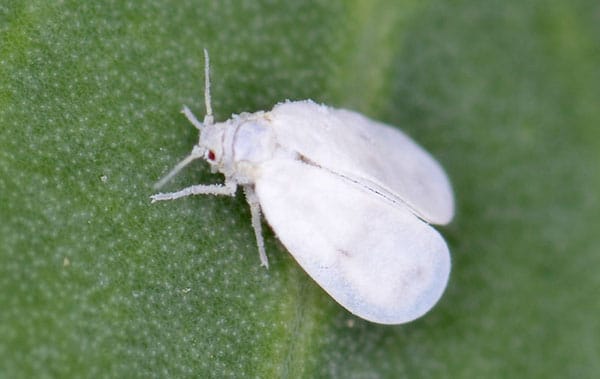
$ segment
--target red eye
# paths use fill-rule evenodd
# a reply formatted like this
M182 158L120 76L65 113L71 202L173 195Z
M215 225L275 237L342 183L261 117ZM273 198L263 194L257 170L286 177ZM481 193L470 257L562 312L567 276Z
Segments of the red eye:
M211 150L209 150L208 155L208 159L212 161L216 160L215 159L215 153Z

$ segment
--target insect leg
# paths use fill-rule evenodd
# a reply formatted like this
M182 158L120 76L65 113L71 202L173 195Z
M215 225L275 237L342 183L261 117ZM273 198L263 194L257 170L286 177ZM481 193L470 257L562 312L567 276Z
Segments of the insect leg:
M227 195L232 196L235 194L237 187L237 183L231 182L226 181L224 185L196 185L188 187L176 192L166 193L159 193L152 196L151 197L152 202L167 200L172 200L192 195L206 194L217 195Z
M268 259L266 254L262 232L261 217L261 212L259 200L252 186L248 185L244 185L243 189L246 196L246 199L250 207L251 213L251 220L254 231L259 252L260 261L262 266L268 268Z

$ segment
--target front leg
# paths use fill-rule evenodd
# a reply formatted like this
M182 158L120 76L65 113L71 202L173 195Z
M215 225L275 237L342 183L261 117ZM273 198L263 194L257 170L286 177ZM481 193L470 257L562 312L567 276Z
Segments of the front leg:
M188 187L176 192L166 193L159 193L151 196L152 203L165 200L172 200L192 195L208 194L213 195L226 195L233 196L237 189L237 182L226 179L225 184L223 185L196 185Z

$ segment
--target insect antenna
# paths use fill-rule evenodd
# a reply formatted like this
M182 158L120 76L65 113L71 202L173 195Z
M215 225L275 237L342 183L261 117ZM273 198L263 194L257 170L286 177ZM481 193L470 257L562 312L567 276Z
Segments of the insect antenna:
M204 71L205 77L205 102L206 114L204 118L204 125L212 125L214 121L211 103L210 84L210 61L208 52L206 48L204 48L205 67Z
M191 153L177 164L172 170L153 186L156 190L160 188L169 181L180 171L186 166L193 161L204 156L205 149L201 146L195 145L193 148Z
M205 79L205 102L206 114L202 123L199 121L187 106L184 105L182 112L191 123L195 127L199 130L201 135L203 129L207 126L213 125L214 120L211 103L210 84L210 64L209 55L206 47L204 50L205 65L204 69ZM194 146L191 153L177 164L172 170L154 185L155 190L160 188L174 177L177 173L194 160L203 157L206 149L199 144Z

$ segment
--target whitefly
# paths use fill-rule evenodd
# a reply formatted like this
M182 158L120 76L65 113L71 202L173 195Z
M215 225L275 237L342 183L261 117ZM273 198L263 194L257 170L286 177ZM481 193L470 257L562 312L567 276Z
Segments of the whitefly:
M324 290L349 311L369 321L385 324L405 323L423 315L436 304L446 287L451 266L448 248L443 238L430 224L446 224L453 218L454 204L451 186L445 172L434 158L405 134L394 128L351 111L320 105L310 100L281 102L270 111L236 115L224 122L214 122L210 94L209 58L205 49L205 92L206 114L201 123L186 106L182 112L200 132L199 139L192 152L158 183L159 188L193 160L201 158L207 161L213 171L224 174L223 185L193 185L176 192L154 194L151 201L171 200L191 195L234 195L240 185L249 205L261 263L268 267L261 226L262 213L276 235L300 265Z

